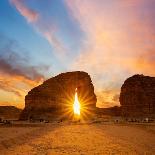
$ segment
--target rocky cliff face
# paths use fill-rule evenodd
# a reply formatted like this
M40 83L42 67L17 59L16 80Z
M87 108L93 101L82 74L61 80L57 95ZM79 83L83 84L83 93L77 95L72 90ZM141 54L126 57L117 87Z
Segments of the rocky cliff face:
M126 116L154 116L155 114L155 77L151 77L142 75L134 75L126 80L122 86L121 89L120 98L120 102L122 110L122 114Z
M95 109L96 105L96 97L94 93L94 89L90 76L85 72L76 71L74 72L69 72L60 74L46 81L41 85L33 89L26 95L25 100L25 108L22 113L20 117L20 119L37 119L41 118L46 119L58 119L64 117L68 117L72 115L73 113L72 107L73 105L75 90L77 88L78 97L81 104L88 109Z

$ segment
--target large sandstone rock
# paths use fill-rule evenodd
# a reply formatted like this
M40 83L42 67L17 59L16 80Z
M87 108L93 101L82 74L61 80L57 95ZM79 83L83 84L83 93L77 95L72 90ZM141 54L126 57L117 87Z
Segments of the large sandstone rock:
M77 89L78 97L80 102L85 109L90 110L90 111L96 108L96 97L94 93L94 88L90 77L86 72L76 71L74 72L69 72L60 74L46 81L41 85L32 89L26 96L25 99L25 107L20 117L20 119L41 119L39 118L48 119L58 119L64 117L72 117L73 111L73 107L72 109L74 99L75 91L76 87Z
M120 102L122 110L122 114L125 116L154 116L155 114L155 77L151 77L142 75L134 75L126 80L122 86L121 89L120 98Z

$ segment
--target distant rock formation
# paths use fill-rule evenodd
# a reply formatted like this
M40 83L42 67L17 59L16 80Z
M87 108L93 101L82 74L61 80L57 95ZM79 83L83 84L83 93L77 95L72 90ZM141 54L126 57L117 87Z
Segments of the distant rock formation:
M115 106L107 108L97 108L96 106L96 114L100 115L104 115L117 116L121 116L121 107Z
M17 108L13 106L0 106L0 118L3 119L19 119L20 114L22 110Z
M122 86L121 89L120 97L120 101L122 113L125 116L154 116L155 114L155 77L151 77L142 75L134 75L126 80Z
M72 106L73 106L74 97L75 93L75 89L77 88L78 97L81 104L89 110L91 110L95 109L96 105L96 100L97 102L96 96L94 93L94 89L90 76L85 72L80 71L77 71L73 72L69 72L60 74L54 77L49 79L39 86L34 88L29 92L28 93L25 98L25 107L22 113L21 114L20 119L26 120L27 119L40 119L38 118L47 119L53 119L66 118L70 116L72 116L73 112Z

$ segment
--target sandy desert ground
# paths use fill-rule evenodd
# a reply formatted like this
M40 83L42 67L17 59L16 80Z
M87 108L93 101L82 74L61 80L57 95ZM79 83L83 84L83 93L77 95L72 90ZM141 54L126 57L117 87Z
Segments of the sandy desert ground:
M36 125L37 126L29 125L13 125L12 127L4 126L0 126L0 155L62 155L66 154L73 155L79 154L84 155L93 155L91 154L99 155L97 154L106 155L144 155L155 155L155 125L139 124L141 125L129 124L116 124L94 123L81 124L71 123L54 123L56 124L48 123L50 124Z

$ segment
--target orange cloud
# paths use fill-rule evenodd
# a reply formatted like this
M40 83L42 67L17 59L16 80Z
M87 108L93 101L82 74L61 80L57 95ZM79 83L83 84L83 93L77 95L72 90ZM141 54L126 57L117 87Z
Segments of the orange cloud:
M0 105L7 103L4 105L11 105L9 104L16 105L19 107L24 107L24 100L25 96L28 92L29 91L36 86L42 83L44 81L36 81L28 79L27 79L23 76L12 76L4 74L0 74L0 91L3 91L0 94Z
M20 14L26 18L28 22L36 22L37 21L39 16L38 12L31 9L25 6L25 4L23 2L25 1L21 0L10 0L10 1L16 8L20 13Z
M97 96L99 100L97 104L103 107L107 107L107 103L110 105L114 105L113 99L114 95L118 94L121 86L126 78L134 74L144 74L148 75L155 76L154 68L155 66L155 42L154 35L155 33L154 28L153 17L146 7L144 11L148 11L142 19L141 15L144 14L142 7L144 3L150 3L146 0L136 0L136 2L132 0L128 0L125 2L123 0L119 0L116 2L112 0L106 1L94 0L87 0L83 1L77 0L73 0L71 4L69 0L66 0L66 4L69 9L71 16L77 20L80 26L83 30L85 34L84 46L82 47L78 59L77 57L71 67L75 70L84 70L90 73L93 79ZM109 95L102 90L110 90ZM126 5L121 5L126 3Z
M1 89L8 92L12 92L16 95L20 97L22 96L20 92L16 87L12 85L11 81L7 81L5 78L5 80L1 78L0 81L0 89Z
M103 107L106 108L104 107L108 108L106 107L116 106L120 106L119 101L119 91L117 90L101 90L97 92L96 93L98 102L97 106L101 108Z
M18 45L16 41L12 40L2 35L1 34L0 41L3 40L3 43L3 44L0 48L0 97L0 105L6 103L13 104L15 103L15 101L18 106L23 106L24 104L24 98L28 91L32 88L43 82L44 77L45 78L41 72L46 70L47 72L48 66L44 65L33 66L30 62L29 57L24 56L19 53L18 53L14 50L16 49ZM8 40L6 41L4 41L4 40ZM25 52L21 53L24 54L24 53Z

